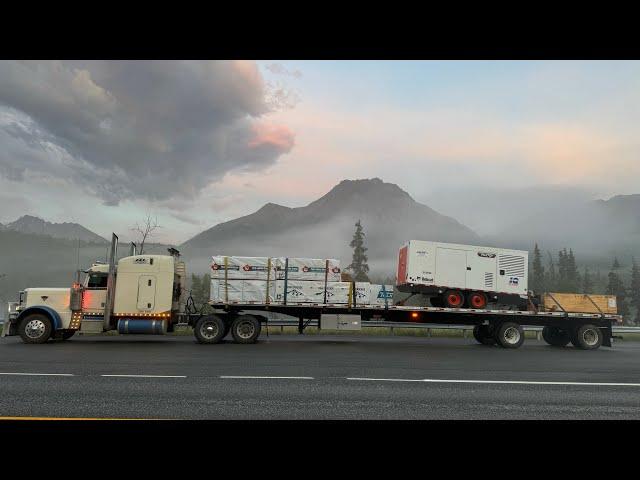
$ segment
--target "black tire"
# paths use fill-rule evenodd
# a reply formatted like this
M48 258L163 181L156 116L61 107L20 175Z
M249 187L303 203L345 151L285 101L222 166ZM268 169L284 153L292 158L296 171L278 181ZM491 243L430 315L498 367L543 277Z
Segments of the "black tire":
M495 338L491 334L488 325L475 325L473 331L473 335L477 342L484 345L492 345L496 343Z
M261 323L256 317L249 315L240 315L231 323L231 333L235 342L242 344L251 344L256 342L261 332Z
M194 334L198 342L202 344L214 344L218 343L223 339L225 328L224 322L218 315L207 315L198 320L194 328Z
M519 348L523 343L525 338L524 331L520 325L514 322L503 322L497 329L495 337L497 344L505 348Z
M603 337L603 332L597 326L590 324L586 324L579 327L575 333L574 337L572 340L573 345L578 348L585 350L593 350L598 348L602 345Z
M450 290L444 293L443 300L445 307L450 308L463 308L465 301L465 296L461 291L457 290ZM451 301L456 297L460 299L455 302Z
M36 313L27 316L21 320L18 328L18 332L23 342L27 344L41 344L47 342L51 336L53 329L51 321L47 315Z
M559 347L565 347L570 342L570 338L569 333L557 327L545 326L542 331L542 336L545 342L552 346Z
M71 338L76 332L76 330L68 330L63 332L61 337L63 341L64 340L67 340Z

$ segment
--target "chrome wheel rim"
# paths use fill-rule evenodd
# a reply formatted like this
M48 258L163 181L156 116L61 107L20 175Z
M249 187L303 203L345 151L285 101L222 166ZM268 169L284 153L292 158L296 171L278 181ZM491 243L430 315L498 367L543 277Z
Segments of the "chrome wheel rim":
M236 328L236 332L239 337L243 339L250 339L254 335L255 331L255 326L253 322L247 321L243 321L238 324Z
M200 329L200 333L202 337L208 339L212 339L216 337L219 331L219 328L216 322L212 321L208 321L203 323Z
M35 339L43 336L46 329L45 323L41 320L37 319L32 319L34 320L29 321L25 327L25 334L30 338Z
M598 332L597 332L593 329L588 329L583 332L582 337L585 344L589 346L593 346L597 344L598 338L599 337Z
M521 336L520 332L517 328L513 327L509 327L503 332L503 337L506 342L510 344L515 344L519 342Z

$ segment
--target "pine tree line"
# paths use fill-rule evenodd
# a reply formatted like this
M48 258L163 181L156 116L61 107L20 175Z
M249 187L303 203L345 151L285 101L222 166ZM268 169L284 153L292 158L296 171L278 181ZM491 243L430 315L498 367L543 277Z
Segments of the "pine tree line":
M629 287L626 286L622 278L623 268L617 258L614 258L609 273L604 277L599 269L593 272L586 266L580 271L573 250L564 248L557 253L557 257L553 256L551 252L547 251L546 262L543 261L543 255L537 243L534 248L530 271L529 280L530 289L537 294L546 292L599 294L615 295L617 297L618 313L625 318L625 323L631 323L640 324L640 267L634 258L632 258Z

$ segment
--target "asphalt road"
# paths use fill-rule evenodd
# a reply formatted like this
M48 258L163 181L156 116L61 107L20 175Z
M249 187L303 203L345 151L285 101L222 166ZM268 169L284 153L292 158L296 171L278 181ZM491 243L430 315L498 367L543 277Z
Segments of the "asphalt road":
M189 419L640 419L640 342L616 342L613 347L590 351L551 348L544 343L529 339L521 349L511 350L477 345L472 339L403 337L263 335L257 345L237 345L229 342L218 345L198 345L190 336L128 336L81 337L40 345L25 345L16 337L0 339L0 417L160 418Z

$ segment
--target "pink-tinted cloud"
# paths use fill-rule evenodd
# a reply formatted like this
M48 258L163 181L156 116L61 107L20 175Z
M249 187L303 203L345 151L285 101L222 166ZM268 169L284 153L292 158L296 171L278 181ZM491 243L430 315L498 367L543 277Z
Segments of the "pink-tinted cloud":
M286 153L290 152L294 145L295 141L295 135L292 130L285 125L266 122L260 122L253 125L254 136L248 143L248 148L258 148L272 146L282 153Z

